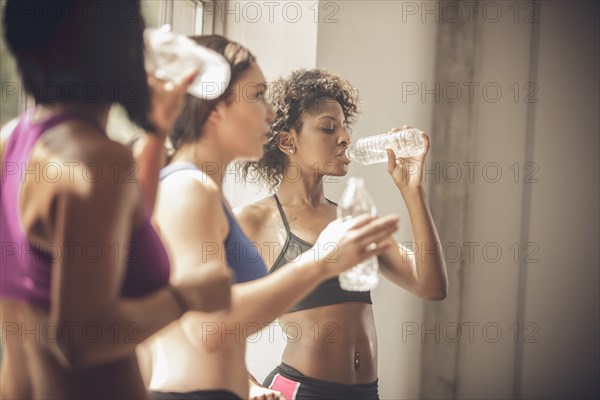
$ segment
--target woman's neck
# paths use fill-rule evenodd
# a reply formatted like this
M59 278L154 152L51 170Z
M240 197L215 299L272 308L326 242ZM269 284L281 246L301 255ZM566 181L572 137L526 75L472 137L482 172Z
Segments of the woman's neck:
M101 127L106 128L110 106L105 104L75 104L55 103L53 104L42 104L36 105L33 117L34 121L46 119L50 117L54 114L70 111L74 111L88 116L96 120Z
M188 162L193 164L211 178L221 191L224 178L227 168L232 159L224 154L224 152L219 147L212 144L207 140L202 139L196 142L182 145L173 156L172 162Z
M321 176L316 176L311 173L304 173L296 179L285 178L287 175L284 170L284 178L277 192L279 198L285 203L289 205L303 205L311 208L315 208L326 202L324 194L323 177Z

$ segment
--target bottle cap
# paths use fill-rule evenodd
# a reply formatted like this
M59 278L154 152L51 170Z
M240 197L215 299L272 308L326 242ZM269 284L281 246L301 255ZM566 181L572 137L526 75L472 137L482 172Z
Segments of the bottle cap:
M172 32L170 25L164 25L160 28L147 28L144 33L146 45L146 70L159 79L178 83L194 69L199 71L197 77L189 86L187 92L192 95L201 99L212 100L217 98L225 92L230 80L230 66L226 59L215 51L202 46L183 35Z

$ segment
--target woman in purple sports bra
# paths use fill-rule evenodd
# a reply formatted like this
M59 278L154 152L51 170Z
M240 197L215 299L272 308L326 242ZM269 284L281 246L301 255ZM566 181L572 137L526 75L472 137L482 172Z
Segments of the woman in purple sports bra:
M136 345L189 310L208 312L226 308L229 303L230 273L209 267L188 276L185 283L169 286L170 267L166 251L150 222L134 172L136 167L130 150L107 137L105 129L109 108L114 103L122 105L134 123L154 134L155 142L161 143L177 115L187 84L182 84L169 91L157 80L150 78L151 95L143 62L143 25L139 1L66 2L7 1L4 12L4 27L8 46L15 57L27 92L35 98L36 106L22 116L1 149L2 172L0 220L2 255L0 274L0 312L2 327L2 367L0 375L0 398L76 398L139 399L147 397L136 359Z
M270 273L278 273L298 249L303 250L319 236L324 226L336 217L336 205L325 198L323 181L326 176L342 176L347 175L349 160L343 155L350 141L349 128L357 116L358 93L346 80L324 69L294 71L289 77L277 79L269 88L268 99L276 114L263 157L259 162L245 164L243 172L254 174L276 194L242 208L240 221L245 229L252 229L250 237L265 250L267 246L277 249L269 266ZM370 292L350 292L342 290L337 279L325 282L288 310L279 320L282 325L295 324L302 331L310 331L315 326L324 327L321 341L306 336L286 343L281 362L265 379L264 386L283 393L288 400L320 399L371 400L378 399L377 362L377 340ZM388 170L409 212L414 239L420 249L426 248L433 252L425 257L420 253L412 254L403 246L395 243L378 256L381 272L388 280L425 299L440 300L445 297L447 288L446 268L438 236L421 183L422 172L426 153L412 160L398 159L388 150ZM419 172L407 175L402 170L406 162L415 162Z
M389 244L389 235L396 230L397 217L391 216L382 218L362 217L344 223L334 222L326 228L317 243L278 272L268 276L264 259L269 260L268 254L259 252L255 244L249 241L239 225L222 193L222 183L227 165L235 159L260 159L273 114L264 97L266 81L253 55L245 48L218 35L191 38L198 43L223 55L230 64L232 75L231 82L224 95L215 100L205 101L186 95L183 112L176 122L170 138L175 150L172 161L161 173L161 183L156 205L156 221L173 261L173 281L186 280L189 275L212 265L233 270L235 283L232 287L232 303L228 312L212 314L190 313L157 334L149 341L150 357L153 366L150 387L153 399L247 399L249 395L248 374L245 363L246 338L256 333L327 278L332 277L369 256L383 252ZM377 250L367 250L369 243L378 243Z

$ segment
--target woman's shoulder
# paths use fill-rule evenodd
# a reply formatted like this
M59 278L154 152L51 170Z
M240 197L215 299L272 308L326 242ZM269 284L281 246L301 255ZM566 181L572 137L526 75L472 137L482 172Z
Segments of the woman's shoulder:
M104 135L97 132L82 132L90 127L83 125L72 129L58 129L54 131L48 131L33 148L28 163L28 169L38 172L40 176L35 181L50 187L52 192L66 193L70 192L95 194L113 192L115 200L121 193L130 195L139 191L136 173L137 167L131 152L125 145L110 139Z
M113 183L121 183L123 179L120 179L126 170L135 170L135 163L131 150L125 145L109 138L105 133L85 122L76 120L72 120L51 128L44 132L33 148L30 156L29 163L35 162L41 165L49 164L62 167L61 173L68 169L84 169L90 173L94 172L95 182L109 181ZM129 183L129 180L125 179L125 183Z
M267 225L274 218L274 214L277 210L276 204L272 196L270 196L249 204L238 207L233 210L235 215L243 229L246 231L249 236L253 236L259 233L265 225Z
M125 175L128 170L134 171L136 167L131 150L125 145L109 138L103 129L86 121L78 119L71 119L47 128L31 148L31 152L27 161L34 169L41 168L42 173L48 171L49 181L55 175L61 177L63 182L82 184L88 183L99 184L105 183L110 184L128 183L136 177ZM82 169L83 173L73 173L77 171Z
M165 196L171 198L177 198L180 202L180 196L189 196L193 200L195 204L200 204L208 202L220 204L221 192L216 182L209 176L199 169L186 168L184 169L176 170L169 174L161 180L160 191L161 196Z
M220 189L212 179L201 171L196 169L184 169L171 173L161 181L159 188L156 208L157 212L157 219L165 224L175 222L181 226L188 225L190 221L197 221L202 225L206 225L208 229L216 229L222 233L227 231L227 223Z
M29 158L22 184L20 202L22 223L28 232L42 240L53 240L54 225L59 214L64 218L71 216L97 214L106 215L107 222L114 216L120 218L133 218L140 207L140 193L135 174L135 165L131 153L126 147L99 134L90 136L86 139L79 133L73 133L68 131L48 132L34 147ZM60 214L63 207L68 208L68 213ZM76 224L85 223L77 219Z

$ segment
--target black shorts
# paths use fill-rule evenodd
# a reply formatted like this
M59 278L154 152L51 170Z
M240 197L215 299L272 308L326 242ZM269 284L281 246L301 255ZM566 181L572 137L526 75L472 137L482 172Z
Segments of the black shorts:
M284 363L280 363L266 378L262 386L264 386L280 392L286 397L286 400L379 400L378 389L378 380L368 384L360 384L350 385L328 382L305 376L297 370Z
M234 393L226 390L201 390L203 391L183 392L162 392L150 391L150 397L155 400L243 400Z

